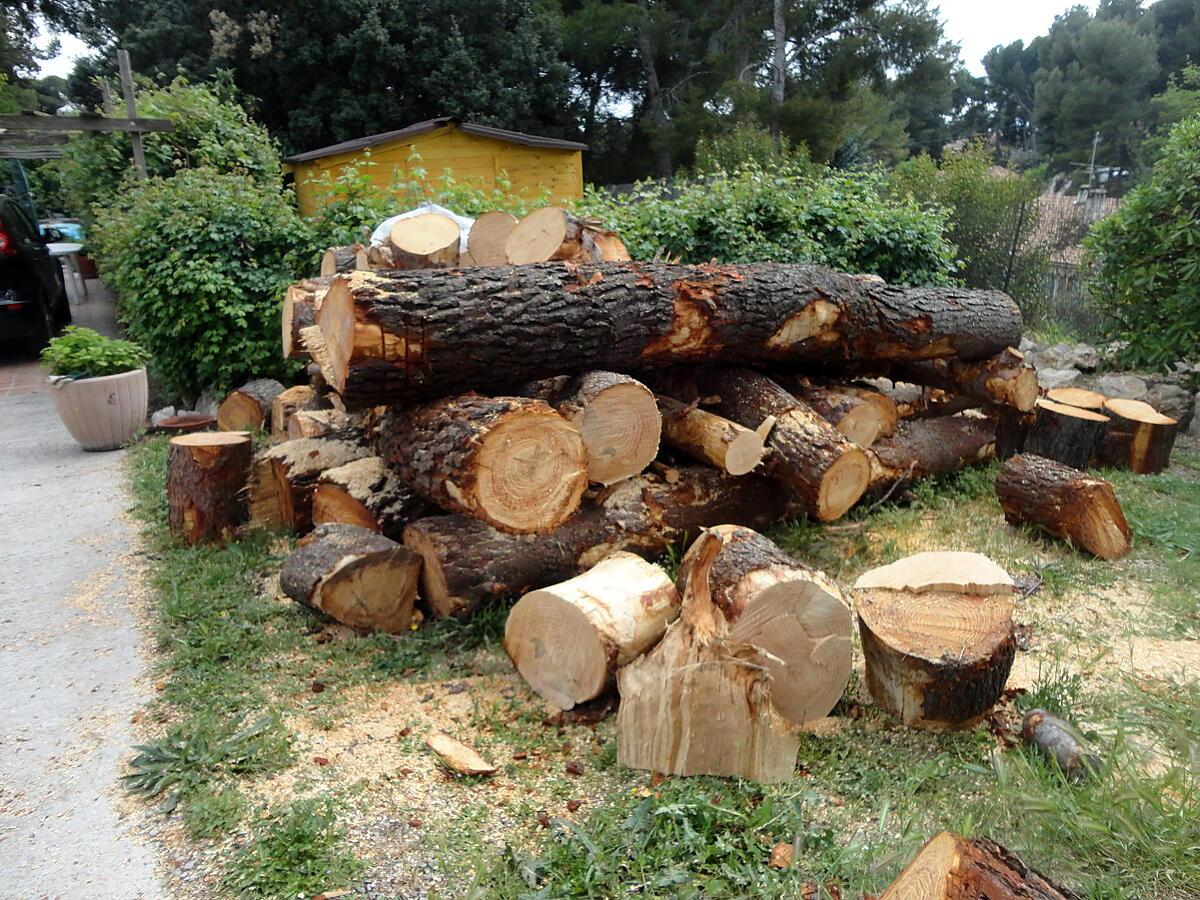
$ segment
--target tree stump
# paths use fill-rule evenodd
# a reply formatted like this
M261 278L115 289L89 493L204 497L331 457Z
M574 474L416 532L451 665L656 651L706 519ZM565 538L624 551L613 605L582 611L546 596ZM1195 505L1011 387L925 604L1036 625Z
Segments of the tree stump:
M428 506L378 457L370 456L327 470L320 475L313 496L313 524L332 523L352 524L380 533L393 540L400 542L405 526L423 514Z
M744 427L722 417L701 409L694 404L685 404L660 394L657 399L662 418L664 440L672 447L694 459L716 467L733 476L745 475L759 466L766 452L763 438L755 431Z
M1077 469L1087 468L1109 426L1108 416L1078 407L1061 404L1045 399L1039 399L1036 405L1035 418L1026 435L1022 452L1038 455Z
M459 261L461 231L457 222L447 216L436 213L428 213L400 220L394 223L389 232L389 242L391 253L391 266L398 269L421 269L425 268L455 266Z
M1104 413L1112 420L1096 451L1096 461L1103 466L1126 469L1141 474L1156 474L1169 468L1171 454L1178 430L1178 421L1160 413L1147 403L1133 400L1110 399L1105 402Z
M197 432L170 439L166 488L169 530L189 544L207 540L224 540L247 520L246 487L250 474L253 451L250 435L243 432Z
M1050 389L1046 393L1046 399L1059 404L1101 412L1107 399L1105 395L1084 388L1063 387Z
M217 413L218 428L223 431L244 431L269 430L271 426L271 412L273 399L284 390L283 384L273 379L256 379L231 392L219 405Z

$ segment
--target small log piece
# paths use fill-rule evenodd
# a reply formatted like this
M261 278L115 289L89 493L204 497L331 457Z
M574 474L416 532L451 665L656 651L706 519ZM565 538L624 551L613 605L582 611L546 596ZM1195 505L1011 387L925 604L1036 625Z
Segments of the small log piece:
M1088 466L1108 428L1110 420L1108 416L1083 408L1064 405L1044 398L1037 401L1034 420L1025 437L1023 452L1038 455L1077 469L1082 469Z
M952 473L968 466L986 463L995 456L995 427L992 420L968 416L951 416L942 418L902 421L894 436L878 441L870 450L872 469L870 485L866 495L874 499L891 494L919 479Z
M1150 404L1134 400L1110 399L1105 402L1103 413L1112 420L1096 451L1095 457L1098 465L1124 469L1141 474L1154 474L1164 471L1169 467L1171 454L1178 430L1177 421L1156 411Z
M753 471L762 461L766 451L763 438L756 432L715 414L701 409L695 404L687 404L661 395L656 399L662 416L663 438L667 444L692 458L716 467L733 476L741 476Z
M1131 532L1111 483L1048 459L1030 454L1022 454L1007 460L1001 468L996 481L996 491L1007 521L1013 524L1034 524L1084 550L1107 561L1120 558L1129 553Z
M553 530L575 513L587 484L586 456L579 432L543 401L512 397L489 398L472 393L406 410L390 409L380 424L380 454L415 491L447 510L472 516L501 530L516 533L540 533Z
M468 776L487 776L497 771L497 767L488 762L473 748L443 732L438 731L429 735L426 740L426 745L448 769L459 775Z
M271 436L278 439L287 439L290 419L297 412L315 408L319 401L316 391L309 385L298 385L286 389L279 393L272 401L270 421L271 421Z
M329 437L357 430L361 432L363 425L361 417L334 409L300 410L289 418L287 426L287 439L292 440L307 438Z
M284 296L281 315L283 357L287 359L302 358L309 354L301 337L302 330L316 325L316 312L322 298L329 285L330 278L306 279L289 286Z
M1067 779L1074 782L1082 781L1094 776L1101 771L1101 761L1096 755L1088 751L1082 735L1065 720L1043 709L1033 709L1026 714L1022 723L1021 735L1024 740L1038 749L1047 758L1054 761Z
M945 390L948 394L965 396L984 403L1010 407L1022 412L1032 411L1039 394L1039 385L1035 369L1027 364L1019 351L1009 347L993 357L977 361L969 361L953 358L904 363L892 370L904 380Z
M1017 650L1012 620L1013 580L991 560L977 553L927 552L864 573L854 585L869 692L880 708L909 726L931 730L948 730L974 725L1000 698Z
M349 245L329 248L324 251L320 267L320 276L330 276L344 272L359 270L364 270L368 268L367 249L361 242Z
M586 454L588 481L606 486L641 473L657 457L662 426L661 417L652 392L646 386L629 376L605 371L593 371L567 380L549 402L580 434Z
M228 394L219 406L217 412L218 428L223 431L242 431L271 430L271 412L273 399L284 390L284 385L273 379L255 379Z
M892 435L897 427L899 415L896 403L884 394L870 389L838 385L817 385L802 379L793 379L785 383L793 392L853 443L865 449L871 447L878 438Z
M483 266L501 266L509 263L504 249L509 236L517 223L516 217L504 211L492 211L484 213L477 218L470 230L468 240L470 253L474 265Z
M1048 879L1028 866L1005 848L986 838L968 839L944 832L935 836L923 847L879 898L879 900L1026 900L1082 900L1078 895Z
M250 435L243 432L199 432L175 437L170 440L166 488L169 528L190 545L205 540L225 540L247 520L246 488L250 474L253 451Z
M615 684L616 671L654 646L679 612L680 600L674 584L663 569L631 553L617 552L573 579L525 594L511 610L505 626L504 647L514 665L535 692L556 707L565 710L595 698Z
M322 524L300 542L300 546L285 562L280 577L280 587L286 595L353 628L399 634L408 630L411 624L419 577L420 557L397 543L367 529L345 524Z
M423 514L428 507L385 463L381 457L370 456L327 470L320 475L313 497L313 523L344 523L363 527L396 541L401 541L405 526Z
M267 524L278 524L300 533L306 533L312 526L312 502L317 483L324 472L371 455L371 451L362 443L346 440L319 438L308 438L281 443L259 455L255 467L262 466L264 489L263 496L273 496L278 509L277 514L269 516Z
M458 223L447 216L437 213L426 213L397 221L390 229L388 238L392 267L399 269L418 269L453 266L458 265L461 233Z

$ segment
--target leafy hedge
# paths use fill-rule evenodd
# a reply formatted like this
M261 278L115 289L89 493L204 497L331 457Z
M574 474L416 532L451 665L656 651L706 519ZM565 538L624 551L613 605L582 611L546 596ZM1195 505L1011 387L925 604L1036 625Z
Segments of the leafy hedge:
M661 248L685 262L744 262L767 261L822 264L851 273L875 273L890 282L927 285L951 283L957 269L954 247L947 238L945 213L937 209L922 209L913 199L885 197L883 175L877 172L838 172L791 162L768 168L752 167L733 173L675 182L666 187L651 182L638 185L631 193L615 197L591 188L576 206L581 214L598 216L620 233L634 259L649 259Z
M99 211L92 234L104 279L117 293L120 315L130 335L152 354L152 370L172 395L192 399L207 385L223 392L252 377L271 376L285 379L295 374L295 365L282 360L279 352L280 298L287 283L308 272L300 261L310 250L307 230L285 194L248 176L202 168L183 170L171 178L154 178L128 185L113 204Z
M1096 224L1084 243L1096 264L1092 293L1109 317L1108 336L1127 342L1120 355L1123 362L1135 365L1167 365L1184 358L1200 359L1200 226L1200 116L1179 123L1171 132L1161 158L1146 181L1129 193L1118 212Z

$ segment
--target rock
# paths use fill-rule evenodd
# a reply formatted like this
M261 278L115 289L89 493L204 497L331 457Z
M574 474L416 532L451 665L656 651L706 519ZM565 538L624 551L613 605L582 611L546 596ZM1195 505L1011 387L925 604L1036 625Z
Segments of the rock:
M218 397L214 392L211 387L204 389L201 393L195 404L195 411L201 414L215 416L220 402L222 398Z
M1193 416L1190 429L1189 429L1188 434L1192 439L1200 442L1200 416Z
M1093 389L1109 398L1129 399L1146 401L1148 397L1148 388L1146 383L1142 378L1127 374L1106 374L1097 379Z
M1023 337L1020 342L1018 349L1021 353L1026 354L1033 353L1040 349L1040 345L1028 337Z
M1099 366L1100 356L1095 347L1082 343L1076 344L1060 343L1031 354L1034 360L1033 364L1038 368L1061 369L1077 368L1083 371L1093 371Z
M1193 420L1196 397L1190 391L1178 385L1166 382L1156 384L1149 389L1147 401L1158 411L1177 420L1180 425L1180 430L1186 430Z
M156 427L160 425L162 421L177 414L174 406L166 406L152 413L150 420L151 427Z
M1058 369L1054 368L1044 368L1038 367L1037 372L1039 384L1043 389L1048 390L1055 388L1072 386L1079 381L1081 374L1077 369L1071 368Z
M1098 350L1094 346L1084 343L1080 343L1073 346L1074 361L1073 366L1085 372L1091 372L1096 370L1100 364L1100 355Z

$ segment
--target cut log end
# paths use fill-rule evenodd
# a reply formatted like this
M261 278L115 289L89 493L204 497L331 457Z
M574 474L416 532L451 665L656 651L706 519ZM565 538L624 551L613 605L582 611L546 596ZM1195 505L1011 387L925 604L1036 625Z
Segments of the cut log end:
M247 511L245 492L250 474L253 450L249 434L245 432L198 432L171 438L167 479L168 523L172 531L191 545L203 540L224 539L246 521Z
M453 266L458 264L461 233L458 223L447 216L437 213L426 213L397 221L391 227L388 238L392 252L393 262L397 268L406 269Z
M569 215L558 207L545 207L535 211L516 223L507 238L505 246L505 254L508 262L514 265L548 261L559 257L564 243L568 243L568 233L571 227Z
M1139 474L1154 474L1167 470L1178 429L1178 421L1160 413L1149 404L1136 400L1110 399L1105 402L1104 411L1111 419L1108 430L1097 447L1096 458L1100 464L1129 470Z
M489 211L479 216L470 230L469 239L469 250L475 264L481 266L500 266L509 263L505 254L505 244L518 220L510 213L499 211Z
M821 521L834 521L842 516L860 500L870 483L872 472L870 459L864 451L858 448L850 448L839 457L825 470L821 478L816 509L816 518Z
M587 453L587 471L589 481L606 486L637 475L657 457L662 426L660 414L651 391L639 382L627 377L613 375L615 380L580 400L575 414L561 405L559 409L578 430Z
M217 415L218 428L223 431L254 431L262 429L269 429L271 422L271 409L274 398L284 390L284 385L273 379L256 379L231 392L219 405Z
M1105 395L1089 390L1081 388L1065 387L1063 388L1054 388L1047 391L1046 398L1056 403L1090 410L1101 411L1107 399Z

